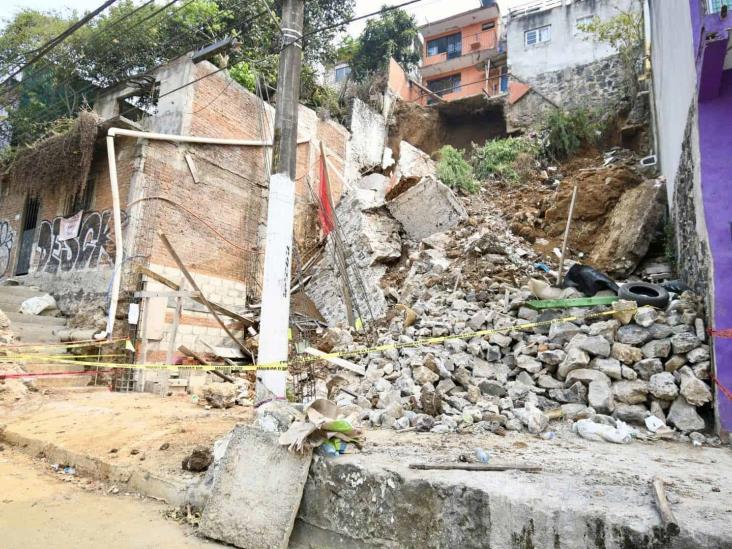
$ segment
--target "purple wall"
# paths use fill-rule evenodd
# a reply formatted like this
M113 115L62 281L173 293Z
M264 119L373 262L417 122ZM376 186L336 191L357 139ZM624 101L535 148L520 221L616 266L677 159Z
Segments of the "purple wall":
M701 184L704 208L714 272L714 329L732 329L732 163L729 158L732 153L732 70L723 73L720 92L716 98L699 102L699 125L701 164ZM732 389L732 339L716 337L714 341L714 353L718 380L725 386ZM724 431L732 432L732 403L718 389L717 398L720 422Z
M699 81L698 110L701 186L705 220L707 227L714 274L714 307L713 328L717 330L732 329L732 289L729 284L732 277L732 163L730 159L732 155L732 70L723 71L728 34L725 28L732 28L732 15L724 22L716 15L702 15L703 0L690 0L690 6ZM726 387L732 389L732 338L714 337L713 342L717 378ZM732 402L718 389L716 398L721 430L732 434ZM714 39L706 40L710 33L715 33Z

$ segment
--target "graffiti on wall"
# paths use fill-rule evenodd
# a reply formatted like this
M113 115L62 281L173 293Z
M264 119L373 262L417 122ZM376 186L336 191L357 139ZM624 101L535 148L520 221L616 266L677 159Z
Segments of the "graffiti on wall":
M16 234L7 220L0 220L0 277L5 276L10 265L11 254L15 239Z
M112 210L108 209L101 212L88 212L83 216L77 236L62 235L62 222L64 218L58 217L51 221L45 220L40 223L37 245L37 252L39 256L37 271L41 272L54 273L75 270L93 269L105 265L112 265L114 261L114 241L112 227ZM126 213L122 211L123 227L126 221Z

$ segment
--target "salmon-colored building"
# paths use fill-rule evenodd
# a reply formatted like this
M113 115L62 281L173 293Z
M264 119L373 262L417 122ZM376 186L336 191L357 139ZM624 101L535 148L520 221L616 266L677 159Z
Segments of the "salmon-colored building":
M496 3L455 15L438 21L432 22L420 28L423 39L422 63L420 69L422 85L433 93L422 90L418 100L422 105L436 102L435 94L447 101L483 94L491 96L507 91L508 83L505 48L500 44L501 28L500 11Z

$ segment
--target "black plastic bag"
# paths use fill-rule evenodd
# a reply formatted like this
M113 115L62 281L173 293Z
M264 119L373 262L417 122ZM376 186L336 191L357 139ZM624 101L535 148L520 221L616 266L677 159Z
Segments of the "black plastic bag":
M573 287L578 289L587 296L593 296L598 292L604 290L610 290L617 294L620 287L605 274L589 266L580 264L575 264L569 270L564 278L563 287Z

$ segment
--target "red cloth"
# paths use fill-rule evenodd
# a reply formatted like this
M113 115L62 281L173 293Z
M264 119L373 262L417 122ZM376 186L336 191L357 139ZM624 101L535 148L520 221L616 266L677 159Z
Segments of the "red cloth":
M334 228L334 213L331 205L330 192L326 176L325 158L321 155L320 164L320 177L318 194L319 202L319 215L324 235L328 235Z

